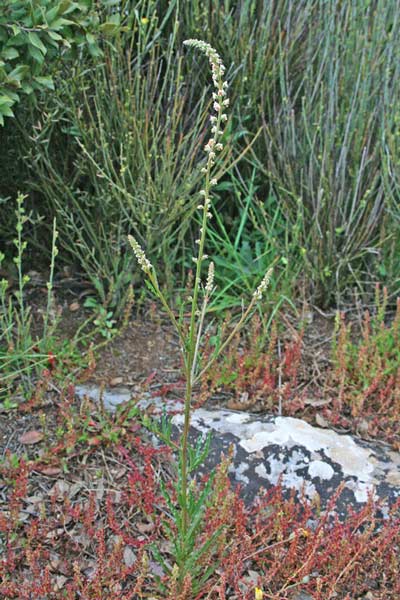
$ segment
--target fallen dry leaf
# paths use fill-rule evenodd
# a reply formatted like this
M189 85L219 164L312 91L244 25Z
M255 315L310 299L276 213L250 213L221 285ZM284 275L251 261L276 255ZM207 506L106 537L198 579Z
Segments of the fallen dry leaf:
M256 587L259 583L260 577L260 573L250 569L247 571L247 575L242 578L242 582L247 586L250 588L252 588Z
M318 407L325 406L331 403L331 399L315 399L309 398L311 399L307 399L303 402L307 405L314 407Z
M154 523L150 522L150 523L143 522L139 522L135 524L136 529L142 534L144 534L149 533L153 531L155 527Z
M23 444L29 445L30 444L35 444L39 442L44 438L44 434L43 433L36 430L32 430L25 433L18 438L18 441Z
M322 428L329 428L329 423L321 414L317 413L315 416L315 419L318 426Z
M49 476L54 476L58 475L62 472L61 468L52 466L49 466L45 467L37 467L36 471L37 469L41 474Z
M356 429L358 434L361 435L368 435L369 431L369 424L367 420L365 419L361 419L357 424Z
M152 575L155 575L159 577L164 577L165 573L163 569L159 564L154 562L155 561L149 561L149 565ZM169 564L167 560L166 562L167 566ZM154 599L152 600L156 600L158 599Z
M51 540L56 540L60 538L60 537L64 532L64 528L57 528L50 531L45 535L46 539Z
M56 572L57 571L59 566L61 563L61 559L59 554L53 551L54 552L50 552L50 570L54 572Z
M69 309L71 312L75 312L79 310L80 308L80 304L78 302L74 302L69 305Z
M113 504L120 504L122 500L122 492L118 490L111 490L109 493L109 495L110 499Z
M68 579L64 576L62 575L60 575L56 577L56 582L54 587L54 591L60 591L64 586Z
M120 467L122 468L116 468L112 469L111 467L110 471L112 475L115 480L119 480L120 479L126 474L127 470L125 467Z
M68 491L68 497L71 499L75 497L80 491L84 486L84 484L81 480L70 485L70 487Z
M65 494L69 494L70 489L71 485L67 482L63 480L57 480L57 481L47 494L50 496L55 496L55 497L59 502L63 499Z
M37 504L44 501L44 494L42 493L37 493L37 494L30 496L25 497L24 500L26 502L32 504Z
M95 493L97 500L102 500L105 491L104 488L104 479L102 479L98 481L97 488L95 489Z

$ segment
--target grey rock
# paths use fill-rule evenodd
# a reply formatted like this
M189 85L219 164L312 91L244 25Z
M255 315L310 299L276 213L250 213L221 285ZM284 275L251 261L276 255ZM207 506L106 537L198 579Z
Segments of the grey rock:
M117 387L111 390L103 390L94 385L78 385L75 390L76 394L80 397L88 396L95 402L100 403L100 399L105 409L111 412L114 412L117 406L129 401L132 397L132 393L129 389L122 387Z
M375 499L381 499L387 507L395 502L400 494L400 454L381 444L366 442L347 434L340 434L332 430L313 426L302 420L290 417L262 416L244 412L220 409L212 411L202 408L193 410L190 435L193 442L200 436L205 437L210 430L212 437L210 453L199 474L208 472L220 462L222 452L225 456L233 445L233 454L230 475L233 485L241 484L241 493L247 504L251 504L261 490L270 488L280 482L284 491L288 493L294 489L310 500L317 498L323 510L341 483L345 485L336 507L339 516L345 516L349 506L360 509L372 494ZM112 390L103 398L104 405L113 409L119 403L128 399L129 393ZM145 408L150 404L161 412L166 403L147 394L140 400L139 405ZM179 412L172 417L177 436L183 425L183 413ZM182 409L182 403L168 403L168 410L174 413ZM93 392L85 391L95 400Z
M243 486L243 496L248 503L252 502L262 488L268 489L280 482L284 490L301 492L311 501L318 495L321 508L325 507L340 484L345 484L337 505L338 514L345 514L349 505L360 508L368 499L369 495L385 501L386 505L393 504L400 495L400 454L378 444L367 443L352 436L313 426L302 420L290 417L259 416L243 412L198 409L192 413L192 436L205 435L210 430L214 432L211 450L205 469L210 469L218 463L222 451L225 455L232 443L234 451L231 473L232 484L239 483ZM172 420L180 430L183 422L182 415L176 415Z

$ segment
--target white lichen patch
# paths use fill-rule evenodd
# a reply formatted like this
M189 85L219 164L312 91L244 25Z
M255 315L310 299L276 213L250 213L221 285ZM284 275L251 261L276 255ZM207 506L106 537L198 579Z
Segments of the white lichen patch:
M272 422L265 422L257 420L251 420L251 415L244 413L231 413L227 411L210 411L203 409L193 411L192 423L197 429L206 431L211 428L222 433L230 433L239 438L239 443L244 450L250 454L257 452L271 445L277 445L289 448L296 446L304 447L309 453L321 453L318 458L322 463L324 455L340 466L343 475L354 477L361 481L371 483L378 483L373 476L374 464L372 451L359 445L348 435L340 435L334 431L315 427L299 419L288 417L278 417ZM324 473L326 479L332 468L329 464L325 462ZM176 422L181 418L176 416ZM321 474L322 467L318 467Z
M387 473L386 477L386 481L390 484L396 486L400 486L400 472L398 471L392 470Z
M322 480L330 480L334 475L334 469L327 463L323 461L319 460L314 460L309 464L308 471L310 477L313 478L319 477Z
M247 413L243 412L239 412L237 413L233 413L225 417L226 422L231 423L241 424L246 422L249 421L249 416Z
M350 481L346 483L346 487L352 491L357 502L362 503L367 502L370 495L373 494L374 501L378 499L377 495L374 492L374 486L370 484L358 481Z
M269 475L264 464L262 463L260 463L260 464L256 466L254 470L256 474L260 477L265 479L269 479Z
M243 474L250 468L248 464L244 462L243 462L238 465L238 466L234 467L232 464L229 470L229 471L234 472L237 480L246 484L250 483L249 482L249 477Z
M289 488L295 488L298 492L302 490L307 497L311 499L315 496L316 492L315 486L304 478L298 471L306 466L305 462L299 461L300 453L294 451L293 455L288 463L284 463L280 460L275 458L269 458L268 465L270 472L268 472L264 463L260 463L254 468L254 472L260 477L267 480L273 485L276 485L280 479L283 486ZM303 458L307 461L307 456Z
M247 413L235 413L227 411L211 411L201 408L193 411L191 421L193 427L205 433L212 429L221 433L230 433L241 439L247 439L252 437L258 432L268 431L269 430L273 431L275 426L271 423L264 423L260 421L251 421L251 416ZM183 425L183 415L179 414L173 418L173 423L179 425Z
M307 497L311 499L315 496L316 492L315 486L304 478L298 471L306 466L303 462L297 462L298 455L290 458L290 462L285 463L281 460L271 457L268 460L268 464L270 472L267 476L268 481L273 485L277 485L280 480L282 486L290 489L294 489L298 491L302 490ZM264 472L267 473L267 472L264 466ZM255 470L257 473L257 468Z

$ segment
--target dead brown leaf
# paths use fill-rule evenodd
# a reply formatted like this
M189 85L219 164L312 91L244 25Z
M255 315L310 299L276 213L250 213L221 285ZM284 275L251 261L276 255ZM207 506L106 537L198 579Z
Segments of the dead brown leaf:
M37 443L44 439L44 433L36 430L31 430L21 435L18 439L20 443L28 445L32 445Z
M57 498L58 502L62 500L65 494L69 494L70 488L71 487L69 483L61 479L56 482L49 492L49 496L53 496L53 495Z
M329 424L327 420L319 413L318 412L315 416L315 419L318 426L322 428L329 428Z
M136 555L135 553L130 546L126 546L124 549L123 553L123 557L125 565L129 568L136 562Z
M53 466L49 466L45 467L37 467L37 470L42 474L48 476L54 476L58 475L62 472L61 468Z
M314 407L320 407L325 406L331 403L331 399L314 399L310 398L304 400L304 404Z
M68 579L68 578L62 575L60 575L56 577L56 583L55 581L54 591L60 591L64 586Z
M135 524L136 529L142 534L145 534L150 533L154 530L155 526L153 522L148 523L144 522L139 522Z

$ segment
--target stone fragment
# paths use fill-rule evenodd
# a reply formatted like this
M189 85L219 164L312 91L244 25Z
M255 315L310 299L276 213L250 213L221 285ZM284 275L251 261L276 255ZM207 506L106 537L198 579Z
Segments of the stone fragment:
M247 503L251 503L262 489L267 489L279 483L288 493L293 489L303 494L311 501L318 496L322 510L340 485L344 483L344 489L337 503L338 512L344 516L348 507L361 508L371 495L392 505L400 495L400 454L390 450L378 443L365 442L347 434L340 434L332 430L315 427L300 419L288 417L261 416L239 411L198 409L193 411L191 433L194 439L200 435L205 436L211 429L213 433L210 454L201 472L208 471L219 463L221 453L227 454L229 447L233 444L233 457L230 474L233 485L241 483L243 496ZM174 424L181 430L184 417L179 413L173 417Z
M378 442L367 442L348 434L340 434L330 429L313 426L298 418L253 414L242 411L200 408L192 411L191 430L190 435L193 443L199 436L205 437L211 430L212 438L209 455L198 474L207 473L218 465L222 454L227 455L232 445L233 453L230 475L233 486L240 484L242 497L250 505L262 491L280 483L284 491L289 494L293 489L310 500L316 499L323 510L340 485L345 486L336 506L339 516L344 516L350 506L356 509L361 508L371 495L391 506L400 495L400 453ZM163 399L144 394L136 404L144 409L150 408L153 415L161 414L165 407L171 414L176 436L181 432L183 423L182 403L176 402L166 403ZM103 392L103 404L112 411L119 404L130 399L130 392L121 388ZM77 393L99 401L99 389L81 387Z

